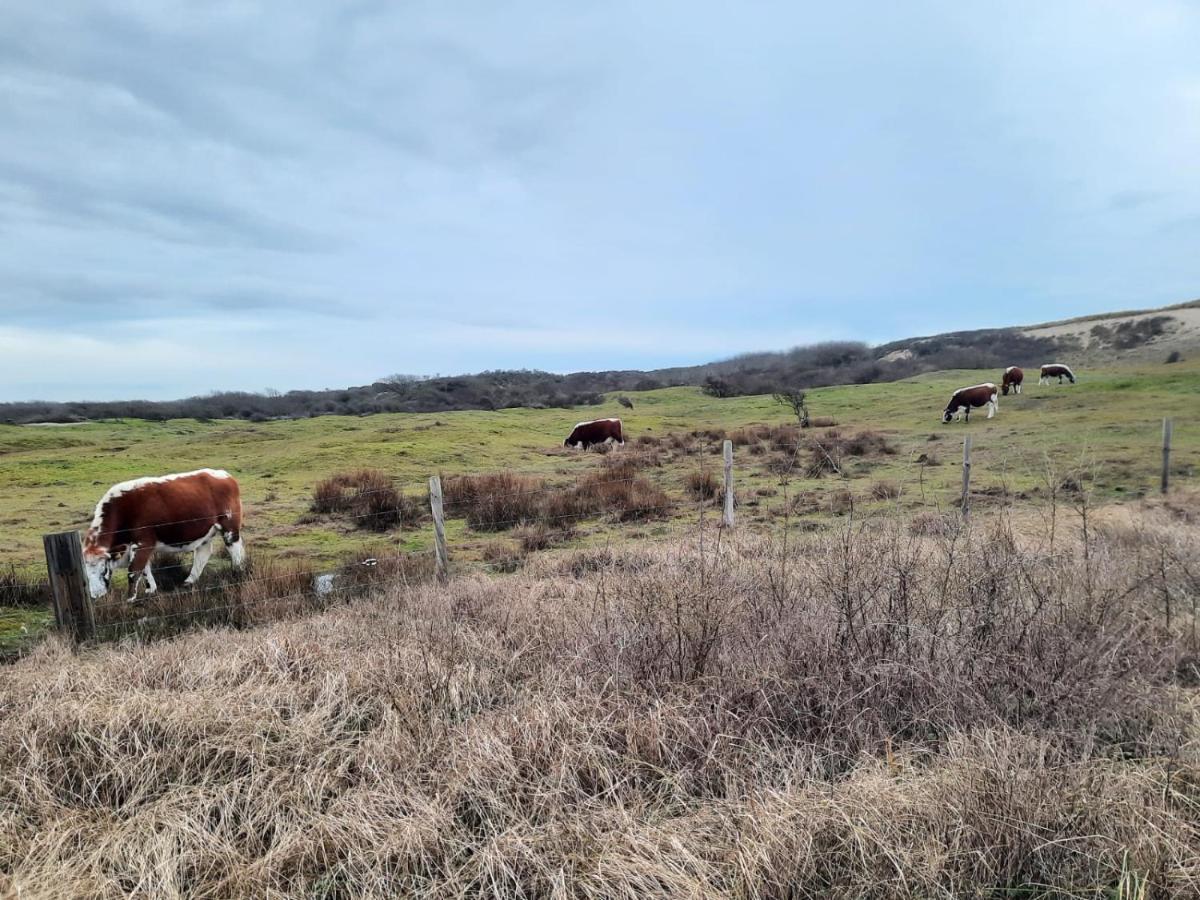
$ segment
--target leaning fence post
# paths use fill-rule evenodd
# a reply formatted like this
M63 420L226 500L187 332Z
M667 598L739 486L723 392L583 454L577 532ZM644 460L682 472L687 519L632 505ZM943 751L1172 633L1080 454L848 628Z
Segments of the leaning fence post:
M1173 429L1173 420L1169 418L1164 418L1162 428L1162 460L1161 483L1161 493L1166 494L1169 488L1169 471L1172 433Z
M76 643L95 638L95 619L92 601L83 564L81 536L77 531L46 534L43 539L48 573L52 592L56 623L60 629L69 632Z
M448 577L448 559L445 536L442 488L440 477L436 475L429 478L429 490L431 510L434 524L435 538L436 573L439 579L444 580Z
M722 520L722 527L732 527L734 523L733 465L733 446L731 440L727 439L723 441L724 475L724 504Z
M970 496L971 454L972 439L968 433L964 438L963 448L962 479L961 512L964 519L969 518L970 506L969 500Z

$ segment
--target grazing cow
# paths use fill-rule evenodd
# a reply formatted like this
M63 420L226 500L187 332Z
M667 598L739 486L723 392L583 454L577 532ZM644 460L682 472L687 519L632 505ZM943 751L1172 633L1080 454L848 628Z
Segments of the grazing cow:
M586 449L599 444L614 444L620 446L624 446L622 423L619 418L603 419L578 423L564 442L564 447L574 447L578 449Z
M1007 396L1010 390L1015 394L1021 394L1024 374L1022 369L1016 366L1010 366L1004 371L1002 381L1002 394Z
M972 408L988 407L988 420L994 416L998 408L998 389L994 383L985 383L978 385L960 389L955 391L945 409L942 419L943 423L949 423L952 419L958 419L960 414L964 414L965 421L969 422L969 413Z
M92 598L100 598L108 592L114 568L130 568L130 602L134 602L143 578L149 595L158 590L149 564L156 550L194 553L191 571L184 584L195 584L212 554L212 541L219 533L236 568L242 568L245 554L241 537L242 509L237 481L225 471L204 469L198 471L126 481L110 488L97 505L93 520L83 540L83 556Z
M1061 364L1047 364L1041 366L1039 381L1039 385L1050 383L1050 378L1058 377L1058 382L1060 385L1065 377L1072 384L1076 383L1076 379L1072 371L1068 366Z

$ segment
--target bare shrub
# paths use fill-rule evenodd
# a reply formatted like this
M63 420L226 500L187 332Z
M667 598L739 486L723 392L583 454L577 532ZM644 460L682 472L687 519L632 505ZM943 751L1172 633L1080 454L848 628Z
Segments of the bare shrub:
M901 494L901 487L897 482L888 480L881 480L875 482L871 485L870 492L871 497L876 500L894 500L899 498Z
M572 533L569 526L552 527L544 522L540 522L532 525L523 526L515 535L523 552L530 553L548 549L569 539Z
M665 516L673 505L665 492L644 478L626 475L614 479L614 472L601 470L587 476L563 499L570 516L581 518L592 515L608 514L620 521L634 521Z
M423 507L417 499L403 494L396 488L390 476L378 470L364 468L350 472L337 474L318 483L314 489L311 509L314 513L346 516L356 528L375 531L385 531L398 526L415 526L424 519Z
M909 531L916 536L942 536L952 533L955 527L952 517L945 514L929 511L916 513L909 521Z
M809 477L820 477L827 474L842 474L847 460L851 458L865 458L896 454L896 448L886 436L874 430L865 430L847 434L835 429L820 435L810 435L807 440L808 458L806 473Z
M751 425L729 432L728 437L735 447L740 447L753 445L769 439L771 428L765 425Z
M541 479L506 472L492 474L451 476L442 478L444 504L447 515L462 516L473 529L484 531L496 531L508 529L537 520L541 512L546 485Z
M722 491L721 484L713 473L706 471L694 471L685 476L685 486L690 496L696 500L705 501L715 499Z
M481 551L481 558L494 572L509 573L517 571L523 562L522 554L517 547L507 541L491 541L484 545Z

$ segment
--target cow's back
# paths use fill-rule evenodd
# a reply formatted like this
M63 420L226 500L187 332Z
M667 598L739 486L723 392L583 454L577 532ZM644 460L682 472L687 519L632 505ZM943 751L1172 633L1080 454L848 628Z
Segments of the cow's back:
M241 507L239 486L233 477L219 470L200 470L177 476L143 480L132 484L128 489L110 501L114 526L124 532L135 533L152 529L158 543L181 546L200 539L216 525L229 526L240 530Z

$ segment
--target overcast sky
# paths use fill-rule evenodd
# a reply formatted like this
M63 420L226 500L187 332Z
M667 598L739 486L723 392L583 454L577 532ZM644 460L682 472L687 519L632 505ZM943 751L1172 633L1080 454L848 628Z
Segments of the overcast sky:
M0 13L0 399L167 398L229 388L339 387L394 373L442 374L508 366L568 370L684 364L833 337L879 342L918 333L1048 320L1068 315L1181 301L1200 295L1200 5L1190 1L918 3L476 2L200 3L6 0Z

